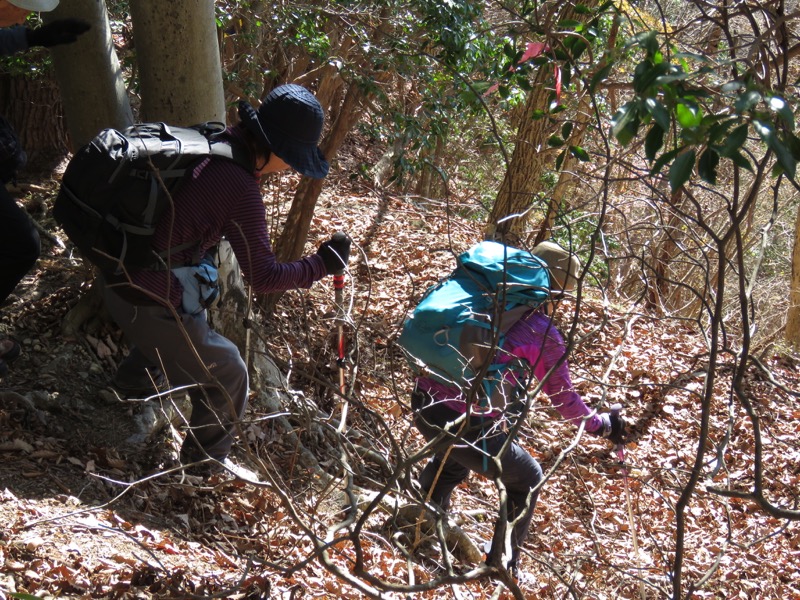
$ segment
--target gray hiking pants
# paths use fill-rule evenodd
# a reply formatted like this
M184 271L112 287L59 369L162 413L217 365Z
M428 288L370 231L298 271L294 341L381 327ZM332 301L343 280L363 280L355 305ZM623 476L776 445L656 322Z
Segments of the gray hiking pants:
M171 387L195 386L188 391L193 405L189 428L181 451L182 461L194 461L208 456L220 460L227 456L234 441L235 423L242 418L247 403L248 387L248 375L246 366L235 344L209 327L205 311L199 315L193 316L178 311L180 321L165 307L153 305L135 305L106 286L105 299L108 310L133 346L132 350L119 367L118 377L125 380L146 379L146 370L161 369Z
M538 462L516 442L512 443L501 457L499 470L493 460L487 460L487 456L498 457L508 437L506 433L497 430L493 419L471 416L469 425L460 437L445 437L436 453L422 470L419 476L419 483L424 491L430 493L431 500L447 511L452 492L472 471L491 479L499 478L505 486L507 495L507 523L513 523L511 534L511 555L509 565L516 565L520 549L527 537L538 495L536 488L544 475ZM431 441L441 434L444 429L463 415L444 405L435 403L425 392L414 391L411 398L415 425L426 440ZM487 562L492 561L492 555L502 553L501 519L498 518Z

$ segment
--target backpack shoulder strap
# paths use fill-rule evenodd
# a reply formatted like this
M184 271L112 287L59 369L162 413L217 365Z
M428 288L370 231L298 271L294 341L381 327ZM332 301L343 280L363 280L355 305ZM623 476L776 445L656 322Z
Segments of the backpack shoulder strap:
M511 328L531 311L536 309L525 305L518 305L501 313L499 327L495 329L487 323L472 319L463 329L459 342L459 350L462 355L468 356L475 372L479 371L485 364L489 364L489 370L493 372L507 368L506 364L494 362L498 351L503 347L506 335ZM497 333L497 345L493 345L493 332Z
M221 135L226 129L225 124L217 121L209 121L192 127L198 131L206 137L209 143L210 152L213 156L217 156L225 158L234 162L250 172L254 170L255 166L253 162L252 152L241 142L228 138L222 139Z

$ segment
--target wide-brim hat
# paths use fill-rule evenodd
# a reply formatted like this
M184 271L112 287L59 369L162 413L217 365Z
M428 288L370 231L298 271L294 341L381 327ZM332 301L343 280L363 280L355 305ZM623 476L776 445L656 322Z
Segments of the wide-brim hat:
M324 122L324 114L321 106L313 94L301 86L294 84L286 84L273 89L263 101L257 111L246 101L239 101L239 117L247 129L272 152L297 171L306 176L319 179L324 178L329 170L329 165L318 145Z
M576 286L580 272L580 262L577 256L554 242L545 241L537 245L530 252L544 261L548 266L551 277L551 289L558 295L562 295L567 292L571 292Z
M53 10L59 5L59 0L8 0L9 3L17 7L34 12L48 12Z

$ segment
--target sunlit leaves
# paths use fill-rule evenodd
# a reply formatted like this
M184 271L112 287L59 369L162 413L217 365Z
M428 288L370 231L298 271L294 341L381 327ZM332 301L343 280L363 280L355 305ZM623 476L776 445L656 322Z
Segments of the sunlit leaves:
M561 170L564 161L568 154L582 162L588 162L590 159L590 155L583 147L572 145L570 145L557 156L555 164L555 170L557 171Z
M753 120L753 127L764 142L775 154L778 162L786 174L793 178L795 177L796 167L796 160L786 145L782 143L772 125L758 120Z
M586 162L590 160L590 157L588 153L583 147L577 146L569 146L569 150L570 154L582 162Z
M649 113L664 132L669 130L671 121L669 113L662 103L654 98L647 98L644 102L646 108Z
M762 97L759 91L753 90L746 91L738 97L734 104L734 108L738 114L744 114L753 108L761 101Z
M684 81L689 79L689 74L675 67L669 69L667 74L661 75L656 78L654 82L657 85L663 86L677 82Z
M637 103L633 101L629 101L619 109L612 119L612 135L623 145L627 145L636 135L638 131L639 119L637 107Z
M768 105L771 110L778 114L786 126L791 131L793 131L795 127L794 116L790 106L784 99L778 96L771 96L768 101Z
M644 137L644 154L654 176L669 164L669 185L674 192L687 183L695 172L705 182L716 185L718 168L722 159L729 160L738 168L753 170L752 148L747 148L748 141L759 139L774 154L777 163L775 173L784 173L794 179L800 154L800 140L794 134L795 125L794 108L786 99L747 80L737 80L721 83L716 89L708 83L706 76L715 74L713 62L707 57L690 53L661 53L655 32L643 32L627 40L625 50L641 48L645 56L636 65L631 79L634 95L617 111L611 122L611 134L621 145L629 145L639 134L640 126L652 123ZM604 68L592 77L590 85L591 90L609 74ZM669 140L672 148L665 147ZM671 132L675 139L667 138ZM753 130L758 137L749 134Z
M444 2L429 0L423 0L420 5L425 14L424 21L425 28L431 35L437 37L436 42L442 51L438 57L448 64L454 66L463 58L468 51L470 39L474 37L474 28L480 12L478 5L470 2Z
M695 102L689 99L682 99L677 102L675 109L677 120L682 127L687 129L697 127L701 124L703 116L703 112L700 106Z

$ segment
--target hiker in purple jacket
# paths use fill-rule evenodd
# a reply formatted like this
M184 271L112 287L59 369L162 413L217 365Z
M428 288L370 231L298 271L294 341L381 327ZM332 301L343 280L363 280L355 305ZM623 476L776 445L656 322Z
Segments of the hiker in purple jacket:
M26 157L21 148L15 148L15 155L8 156L10 132L0 130L0 161L2 165L0 176L0 246L0 305L5 301L28 271L32 268L40 254L40 241L38 233L26 212L20 208L4 186L15 178L16 170L24 166ZM72 19L58 20L33 30L21 25L31 12L52 11L58 4L58 0L0 0L0 55L10 55L35 46L51 47L58 44L74 42L80 34L89 29L88 23ZM0 342L0 378L7 374L9 364L20 355L20 345L11 338L2 338ZM11 127L3 121L2 128Z
M584 422L586 431L618 443L622 442L624 423L617 413L597 414L587 406L572 386L566 355L565 341L555 326L552 317L560 299L575 286L579 272L579 259L551 241L535 246L531 253L547 262L551 278L551 301L531 310L509 329L493 362L505 363L513 360L520 364L505 371L504 377L513 378L520 396L509 402L504 412L472 405L468 424L459 437L451 434L460 428L455 422L467 412L467 403L462 390L423 376L417 377L411 399L415 425L428 442L450 429L451 435L445 436L435 454L419 474L419 484L432 501L446 511L453 491L472 471L495 480L499 472L494 460L508 440L508 429L524 408L524 386L534 377L543 382L542 388L562 417L577 426ZM506 549L500 517L486 560L487 564L507 568L516 576L519 551L526 538L539 491L537 487L543 476L539 463L515 441L512 442L500 459L500 478L507 492L507 522L511 530L509 553Z
M174 197L174 214L161 217L152 244L156 251L186 247L184 251L171 254L175 264L182 264L213 249L224 236L231 246L247 282L257 294L308 287L325 276L346 268L351 242L342 233L323 243L315 253L289 263L278 262L271 246L260 183L261 176L291 168L311 178L324 178L330 168L317 145L323 128L323 110L314 96L299 85L278 86L265 99L257 111L244 101L239 104L240 123L227 129L222 138L250 153L252 169L247 169L235 162L213 156L202 161ZM235 424L244 414L248 392L248 371L236 345L209 327L204 310L188 309L184 292L191 287L192 279L179 279L174 271L139 271L131 273L131 282L107 281L105 303L133 346L131 352L121 364L113 382L116 388L129 395L153 390L164 382L171 386L198 385L191 389L192 413L180 456L184 465L206 460L206 466L225 465L234 440Z

